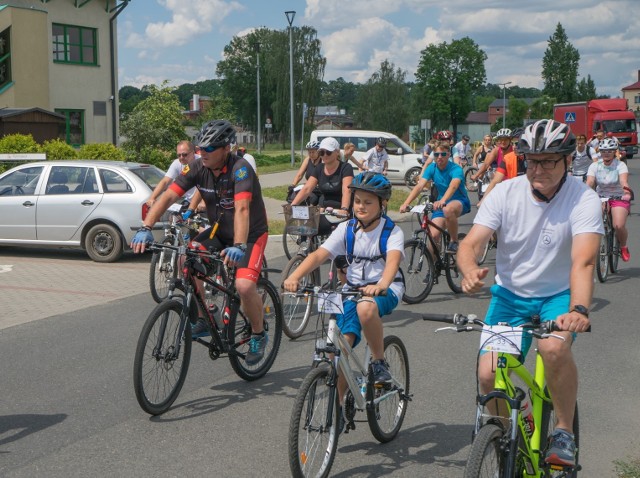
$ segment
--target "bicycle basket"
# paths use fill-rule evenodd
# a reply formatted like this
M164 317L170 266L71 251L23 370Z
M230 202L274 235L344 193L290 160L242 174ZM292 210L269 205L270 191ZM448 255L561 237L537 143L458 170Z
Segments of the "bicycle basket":
M320 214L318 206L292 206L288 204L283 206L286 225L287 234L309 236L318 234Z

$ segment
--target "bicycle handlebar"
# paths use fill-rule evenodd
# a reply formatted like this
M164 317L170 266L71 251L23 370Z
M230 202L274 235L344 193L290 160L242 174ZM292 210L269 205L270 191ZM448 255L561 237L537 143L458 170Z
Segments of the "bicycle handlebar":
M302 296L307 293L312 293L316 295L323 292L330 293L334 293L349 297L362 297L363 294L361 290L351 290L335 289L335 290L324 288L321 286L311 286L307 285L299 288L296 292L296 296ZM378 295L382 296L386 296L386 289L384 292Z

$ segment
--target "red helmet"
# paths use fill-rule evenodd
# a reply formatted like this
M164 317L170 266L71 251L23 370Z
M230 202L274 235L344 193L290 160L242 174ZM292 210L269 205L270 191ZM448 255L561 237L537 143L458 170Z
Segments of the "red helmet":
M444 130L439 132L436 134L436 139L440 141L447 141L451 139L451 133L448 131Z

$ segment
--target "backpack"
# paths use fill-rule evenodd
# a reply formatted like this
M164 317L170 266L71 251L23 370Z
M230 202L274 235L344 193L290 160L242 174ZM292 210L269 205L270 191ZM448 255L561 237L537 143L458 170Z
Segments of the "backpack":
M387 243L395 224L389 217L383 214L381 217L386 220L385 224L379 238L379 246L380 254L371 258L356 257L360 259L372 261L376 261L380 259L386 259ZM346 243L346 249L347 253L346 255L348 262L352 262L355 257L353 253L354 249L356 226L358 222L356 218L351 218L347 224Z
M588 144L586 144L585 147L585 151L590 160L594 160L593 159L590 152L591 146ZM572 154L572 160L573 162L576 158L577 154L577 150L575 150Z

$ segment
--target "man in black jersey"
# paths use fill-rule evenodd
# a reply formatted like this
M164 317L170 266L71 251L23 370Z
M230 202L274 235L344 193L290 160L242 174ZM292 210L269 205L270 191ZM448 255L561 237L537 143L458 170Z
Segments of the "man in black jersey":
M268 236L267 217L259 182L254 170L246 160L231 153L231 144L235 142L236 131L228 121L216 120L204 125L195 141L201 158L190 164L153 206L143 222L142 227L134 237L131 246L134 252L144 252L146 245L154 241L150 230L167 208L192 187L196 186L207 207L207 215L212 226L193 239L204 247L222 251L228 265L237 266L236 279L236 288L240 296L243 309L251 322L253 332L245 362L249 365L255 365L263 358L268 339L263 327L262 300L257 291L256 283L259 277ZM208 329L203 320L192 326L192 335L196 337L208 335ZM212 228L216 228L215 234L211 237Z

